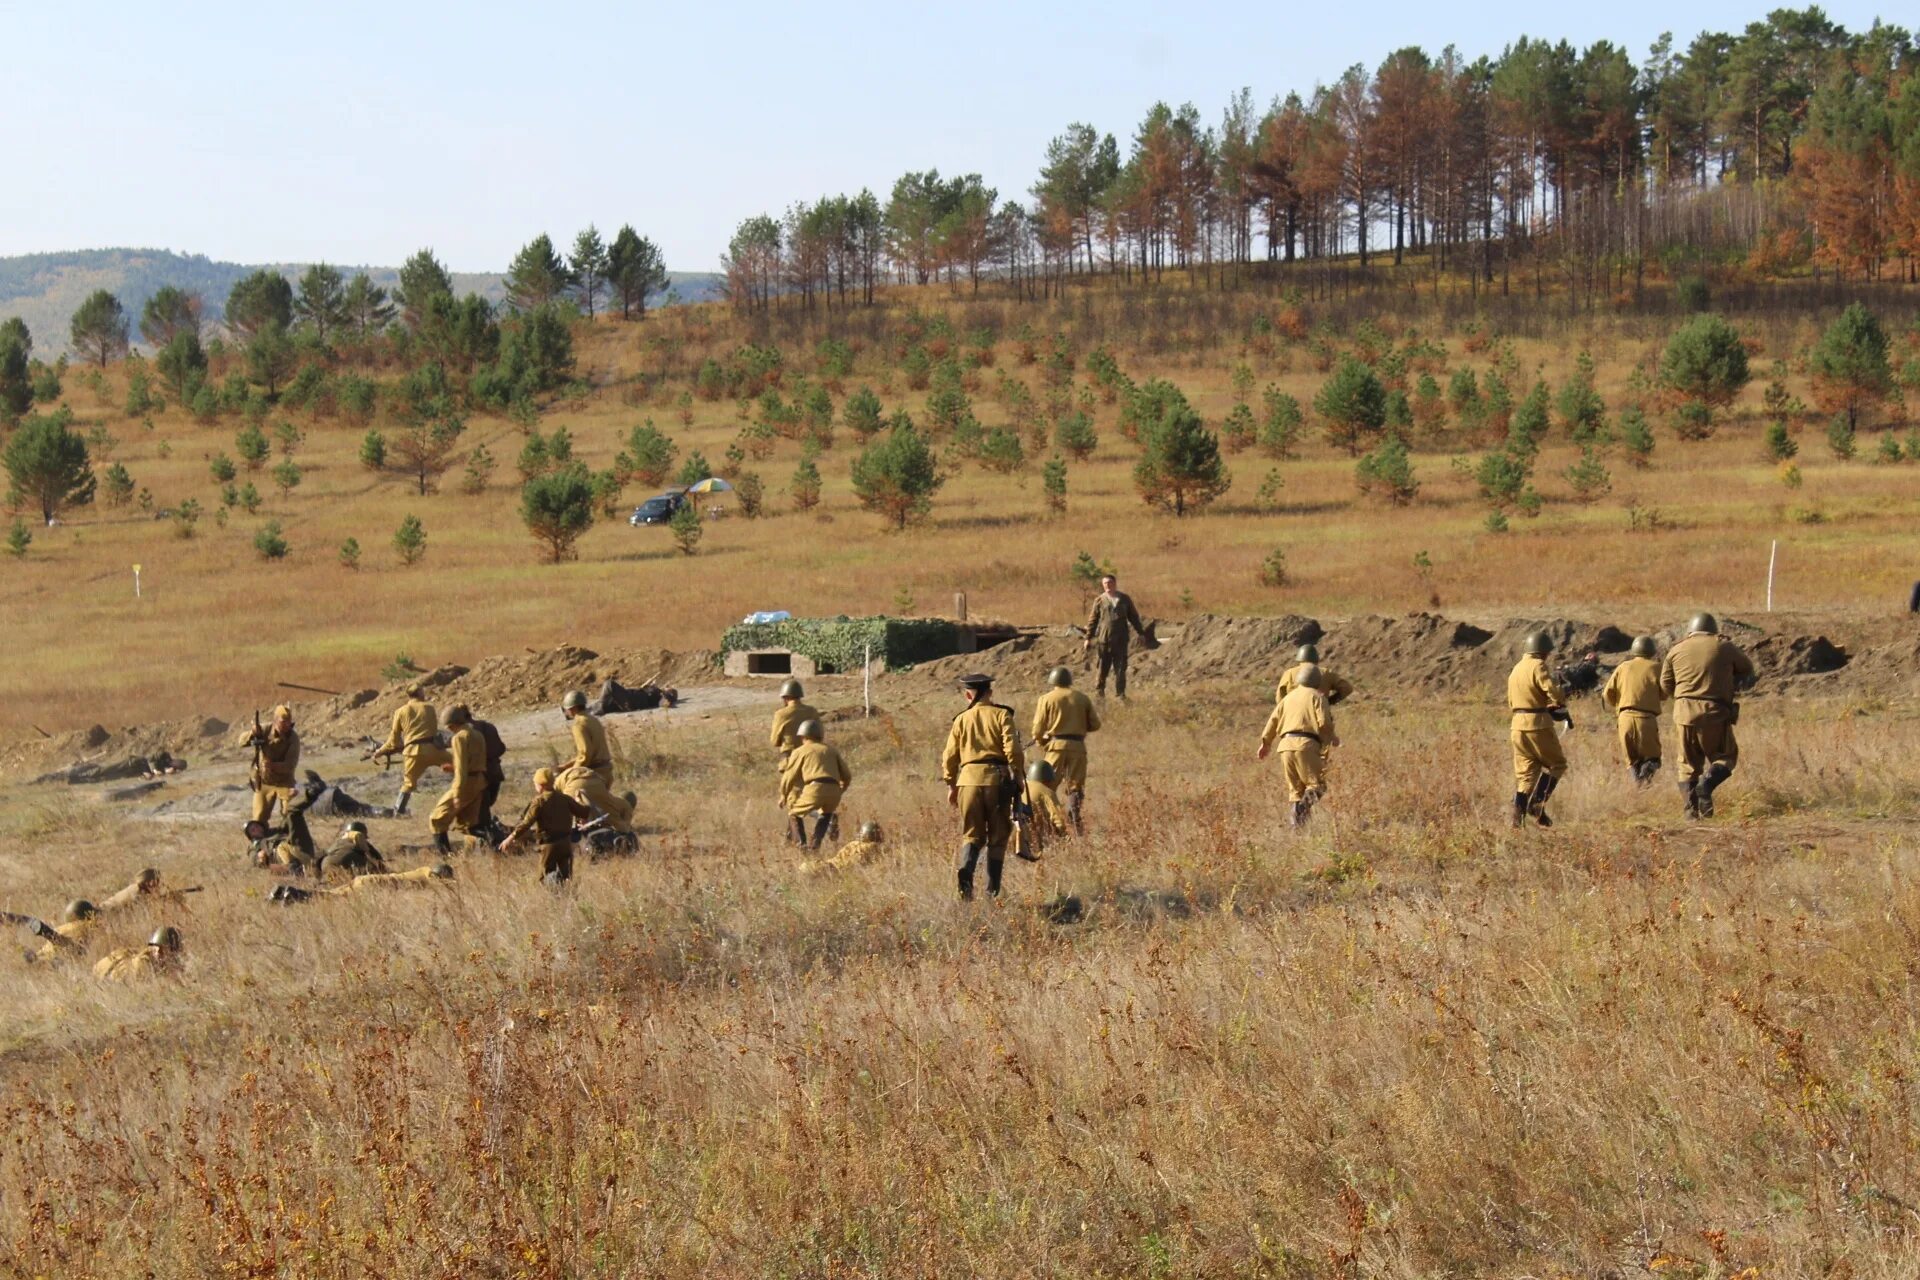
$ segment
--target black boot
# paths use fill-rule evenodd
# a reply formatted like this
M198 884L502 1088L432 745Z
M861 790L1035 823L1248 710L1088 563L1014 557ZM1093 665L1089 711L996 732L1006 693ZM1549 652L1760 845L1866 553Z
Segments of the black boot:
M407 812L411 797L413 792L403 789L400 793L394 812L396 818L404 816Z
M1698 805L1698 798L1697 779L1683 778L1678 781L1678 786L1684 798L1684 815L1689 820L1697 819L1701 816Z
M1517 829L1523 827L1527 816L1529 800L1529 795L1525 792L1515 792L1513 801L1510 827Z
M1696 781L1694 789L1695 801L1698 816L1702 818L1710 818L1714 816L1713 791L1731 776L1732 769L1721 763L1715 762L1709 765L1705 773Z
M443 855L452 856L453 850L450 839L447 832L442 831L434 833L433 844L434 849Z
M1546 805L1557 786L1558 779L1549 774L1543 774L1538 781L1528 805L1528 811L1540 827L1547 828L1553 826L1552 821L1546 810Z
M833 816L823 814L815 820L811 843L811 850L817 853L830 832L835 820Z
M980 846L970 842L962 845L961 860L957 875L959 895L963 901L970 901L973 897L973 884L975 868L979 858Z
M1309 803L1303 799L1292 802L1290 816L1290 825L1296 829L1306 824L1309 812Z
M1006 850L1004 845L988 847L987 854L987 869L988 881L987 890L990 897L998 897L1001 891L1001 884Z
M837 812L827 816L827 837L837 842L841 839L840 823ZM815 842L817 849L820 837L816 831Z
M786 842L803 848L807 847L807 836L804 816L790 815L784 837Z
M1066 803L1066 812L1074 836L1084 836L1084 829L1082 819L1082 806L1084 797L1081 791L1076 790L1068 793Z

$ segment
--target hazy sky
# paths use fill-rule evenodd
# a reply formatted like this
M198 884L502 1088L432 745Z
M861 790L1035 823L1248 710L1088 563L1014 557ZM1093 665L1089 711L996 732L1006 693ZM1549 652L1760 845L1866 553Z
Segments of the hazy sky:
M1492 54L1521 33L1585 43L1611 38L1638 59L1666 28L1684 45L1700 29L1738 30L1774 5L1707 0L1681 5L1635 0L1563 8L1504 0L1457 6L1392 2L1310 7L1245 3L922 3L418 4L109 3L95 6L0 0L0 46L10 126L0 147L0 254L113 246L164 247L229 260L393 265L424 244L457 270L495 270L541 229L563 243L590 221L608 233L626 221L656 239L674 270L710 270L741 217L865 185L882 195L907 168L980 173L1005 196L1025 198L1049 136L1083 119L1123 139L1154 100L1193 101L1210 121L1243 84L1262 102L1410 44ZM1854 30L1871 25L1875 7L1826 5L1831 17Z

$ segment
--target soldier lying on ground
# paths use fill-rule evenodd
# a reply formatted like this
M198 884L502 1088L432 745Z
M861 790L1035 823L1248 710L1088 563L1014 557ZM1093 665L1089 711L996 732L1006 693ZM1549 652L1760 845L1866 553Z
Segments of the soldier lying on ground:
M1576 695L1591 693L1600 688L1608 671L1601 666L1597 650L1589 649L1578 662L1562 666L1556 673L1556 678L1565 694Z
M609 678L603 685L597 697L588 708L595 715L600 716L655 709L664 704L670 708L678 704L677 690L663 687L651 681L637 688L628 688Z
M11 917L11 922L23 924L42 941L40 946L27 952L24 957L28 963L47 963L60 958L73 958L84 953L90 944L90 936L96 927L99 914L94 904L84 899L77 899L66 906L61 924L52 927L34 917L20 916Z
M169 975L177 971L182 947L181 933L174 926L163 926L155 931L144 948L118 948L96 963L93 971L96 977L122 982L140 981L155 976Z
M286 905L306 903L317 897L338 897L361 892L425 887L454 879L454 870L450 863L442 862L397 873L377 873L358 876L349 882L332 888L306 889L290 884L277 885L268 896L270 901Z
M798 867L799 872L809 875L842 871L869 864L883 851L884 837L879 823L869 821L861 826L857 838L843 846L828 858L801 862Z

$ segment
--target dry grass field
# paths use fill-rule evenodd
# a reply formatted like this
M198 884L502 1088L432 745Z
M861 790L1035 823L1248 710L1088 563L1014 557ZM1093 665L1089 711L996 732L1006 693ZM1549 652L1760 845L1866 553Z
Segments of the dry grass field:
M1316 435L1293 461L1235 454L1233 491L1192 519L1151 516L1130 487L1131 452L1102 404L1095 458L1071 468L1068 514L1045 517L1036 466L1013 478L958 464L925 528L889 535L850 495L845 432L822 460L823 508L797 516L778 493L799 454L789 441L762 463L772 515L710 521L696 556L679 556L665 530L596 525L573 564L545 565L513 513L519 428L501 417L468 424L502 462L490 493L418 496L356 464L357 427L308 423L300 488L265 505L295 548L284 563L256 559L249 516L182 542L165 522L90 509L0 567L10 650L0 736L245 711L283 680L357 690L401 651L427 666L560 643L697 650L747 610L940 613L963 590L974 613L1026 622L1077 620L1084 590L1066 571L1078 550L1114 562L1148 614L1303 614L1339 620L1430 609L1483 622L1563 616L1662 630L1697 606L1758 620L1769 542L1779 538L1782 634L1871 634L1877 657L1843 682L1771 678L1741 717L1742 763L1711 824L1682 823L1671 771L1634 791L1595 701L1579 702L1552 831L1506 829L1511 765L1497 688L1436 690L1382 662L1341 709L1331 794L1306 832L1291 831L1276 764L1253 759L1272 685L1237 669L1142 681L1094 740L1089 836L1012 867L1000 902L956 903L938 753L954 692L921 672L881 676L868 720L851 677L811 689L856 775L845 816L887 827L881 861L834 877L802 876L778 841L762 685L687 684L682 708L614 720L624 780L640 793L640 856L582 866L571 890L549 893L526 858L461 857L453 884L280 908L240 854L243 754L221 750L139 799L0 776L0 907L49 915L151 867L204 892L113 916L93 954L173 922L187 938L179 974L135 988L0 956L0 1277L1134 1276L1907 1278L1920 1260L1920 693L1897 612L1920 562L1914 466L1833 461L1816 422L1800 430L1802 487L1789 491L1760 452L1758 402L1772 358L1793 360L1818 316L1751 325L1761 376L1713 441L1659 440L1645 471L1610 453L1612 493L1580 504L1557 476L1576 452L1557 431L1538 465L1544 513L1497 535L1451 458L1483 447L1446 439L1417 451L1418 500L1390 509L1356 494L1350 460ZM683 426L674 381L630 406L635 373L690 369L752 336L728 317L687 310L581 335L580 372L597 389L544 414L598 467L643 417L716 461L741 424L732 401L698 402ZM1302 345L1246 352L1237 339L1127 341L1097 312L1087 323L1133 378L1172 377L1217 424L1238 363L1309 404L1322 378ZM206 462L238 424L129 423L72 370L68 397L162 505L214 493ZM1647 318L1605 317L1513 346L1555 386L1584 347L1611 407L1665 329ZM562 746L553 715L489 707L510 730L510 796ZM345 719L310 739L310 764L385 804L394 780L355 760ZM917 412L922 402L867 344L847 382ZM425 860L424 805L372 834L404 866ZM427 557L403 569L386 540L408 511L428 526ZM1022 369L1009 337L974 402L993 425L993 375ZM1039 688L1024 667L999 693L1025 716ZM1263 586L1260 563L1280 547L1290 581ZM1270 466L1285 478L1276 510L1255 498ZM1491 360L1436 330L1454 365ZM348 535L367 549L358 571L335 562Z

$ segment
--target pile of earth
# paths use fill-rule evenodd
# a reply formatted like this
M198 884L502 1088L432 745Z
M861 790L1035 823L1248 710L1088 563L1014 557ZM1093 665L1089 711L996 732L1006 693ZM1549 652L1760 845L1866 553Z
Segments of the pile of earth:
M640 647L602 653L565 644L557 648L490 657L469 668L452 664L387 685L290 705L305 741L312 745L357 746L367 737L383 738L408 685L418 681L438 707L464 702L483 718L555 706L568 690L579 689L592 697L609 677L631 687L651 682L674 687L712 682L720 676L716 655L710 651L679 652ZM0 749L0 775L52 783L92 783L144 778L163 757L185 761L189 767L246 760L249 750L241 740L255 710L230 711L228 718L198 717L111 730L99 724L82 731L20 739Z
M1263 618L1202 615L1184 624L1160 627L1160 648L1133 647L1130 673L1142 683L1189 683L1213 680L1273 681L1292 664L1299 645L1314 643L1325 666L1357 684L1384 693L1418 693L1498 700L1527 633L1543 630L1555 643L1554 665L1574 662L1588 650L1597 651L1604 669L1622 661L1635 634L1651 634L1662 651L1684 637L1684 620L1634 627L1560 617L1537 617L1475 622L1419 613L1392 617L1367 615L1325 622L1297 615ZM1832 633L1797 630L1806 620L1780 616L1771 627L1727 618L1722 631L1753 656L1759 675L1756 692L1889 695L1920 693L1920 628L1885 620L1839 620ZM1092 668L1075 628L1061 627L1023 633L1013 640L978 653L950 657L915 668L923 678L944 683L975 670L992 675L1008 691L1039 689L1051 667L1063 665L1082 673Z

